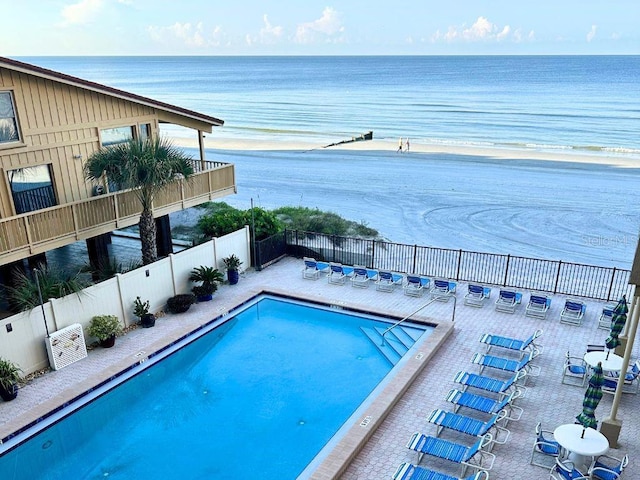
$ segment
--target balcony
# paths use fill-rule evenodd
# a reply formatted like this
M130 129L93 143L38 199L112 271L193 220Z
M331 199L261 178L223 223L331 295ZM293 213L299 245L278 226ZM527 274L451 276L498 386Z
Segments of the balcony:
M43 252L115 230L137 224L141 211L141 205L133 190L124 190L79 201L35 211L0 220L0 266ZM155 218L236 193L234 165L228 163L205 161L197 161L194 166L195 173L187 180L176 181L157 194L154 201L153 212Z

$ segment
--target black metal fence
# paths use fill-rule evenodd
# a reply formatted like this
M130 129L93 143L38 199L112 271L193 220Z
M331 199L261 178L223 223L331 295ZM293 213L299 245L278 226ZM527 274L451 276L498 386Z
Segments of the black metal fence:
M259 269L285 254L300 257L306 256L329 262L337 262L347 265L361 265L374 269L382 269L405 273L411 273L433 277L442 277L459 281L471 282L604 300L617 300L624 294L630 297L632 286L628 284L630 271L613 267L604 267L506 255L409 245L291 230L287 230L256 244L256 265Z

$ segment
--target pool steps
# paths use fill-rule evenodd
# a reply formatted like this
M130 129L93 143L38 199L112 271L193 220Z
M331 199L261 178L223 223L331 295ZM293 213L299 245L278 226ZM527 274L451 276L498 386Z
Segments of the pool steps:
M384 343L382 335L386 329L383 327L361 327L361 330L365 335L376 347L385 358L390 362L394 367L402 357L413 345L424 332L424 330L407 326L398 326L391 331L387 332Z

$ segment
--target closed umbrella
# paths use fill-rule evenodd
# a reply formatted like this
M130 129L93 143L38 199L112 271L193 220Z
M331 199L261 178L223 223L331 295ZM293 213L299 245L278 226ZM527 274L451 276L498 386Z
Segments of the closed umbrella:
M604 381L603 370L600 362L593 368L593 373L589 381L589 385L585 393L583 404L583 412L576 417L578 423L582 424L586 428L597 428L597 421L595 417L595 411L603 395L602 388Z
M605 342L606 345L609 350L614 350L620 343L619 336L626 322L628 309L625 295L624 295L613 310L612 320L610 333Z

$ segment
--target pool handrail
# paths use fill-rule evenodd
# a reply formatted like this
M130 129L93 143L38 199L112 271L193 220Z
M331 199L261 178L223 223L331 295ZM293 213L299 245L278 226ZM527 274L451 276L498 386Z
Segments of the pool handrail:
M397 326L411 317L435 301L437 299L433 298L419 308L387 328L381 335L382 341L381 345L384 346L385 344L385 335Z

